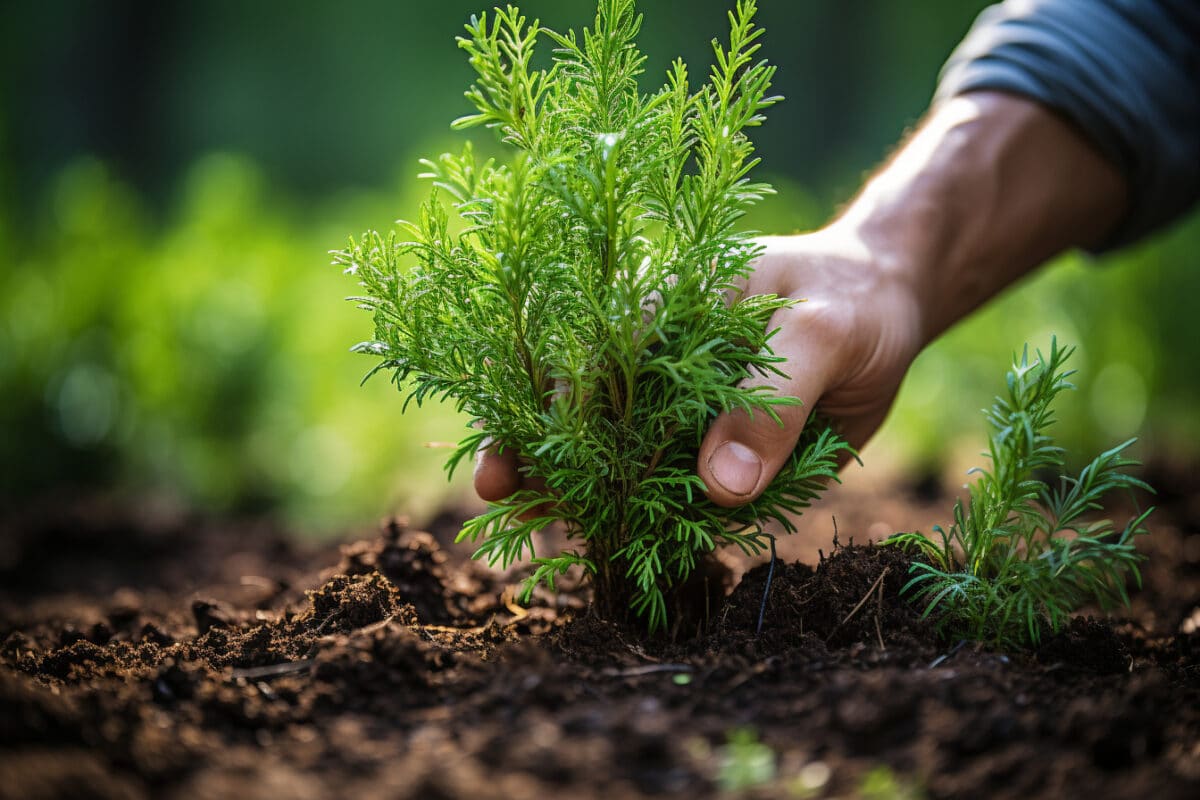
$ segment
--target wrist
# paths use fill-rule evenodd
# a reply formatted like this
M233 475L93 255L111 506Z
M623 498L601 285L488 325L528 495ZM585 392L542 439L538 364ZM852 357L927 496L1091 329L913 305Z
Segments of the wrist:
M996 150L1004 137L991 128L977 104L952 101L937 109L887 164L864 187L836 224L861 240L874 261L911 295L919 313L921 347L925 346L988 296L992 287L983 285L983 278L993 274L989 265L979 263L989 250L982 242L989 236L988 221L999 191Z
M860 240L877 264L910 290L920 310L922 345L927 344L954 323L1044 261L1071 246L1096 244L1115 226L1125 207L1125 185L1120 175L1078 133L1050 111L1029 100L996 93L981 93L956 97L936 107L918 131L865 187L834 225Z

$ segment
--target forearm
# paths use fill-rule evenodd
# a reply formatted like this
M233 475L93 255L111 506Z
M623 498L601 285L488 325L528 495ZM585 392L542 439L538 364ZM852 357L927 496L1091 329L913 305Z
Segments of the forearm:
M1127 202L1124 179L1077 131L1037 103L1010 95L982 91L953 98L937 106L916 133L868 184L832 227L859 239L892 281L912 292L921 316L921 336L926 343L1045 260L1072 246L1097 246L1121 219Z

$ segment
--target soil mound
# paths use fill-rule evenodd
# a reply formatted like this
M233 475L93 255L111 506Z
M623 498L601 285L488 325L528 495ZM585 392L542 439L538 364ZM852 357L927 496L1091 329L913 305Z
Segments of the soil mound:
M727 611L721 617L721 634L730 635L757 630L760 612L762 617L761 647L773 651L802 645L809 636L833 647L872 641L885 650L888 643L902 642L907 646L937 647L940 643L931 628L920 621L919 610L899 594L909 577L911 558L898 548L872 545L853 545L845 547L836 546L831 556L822 558L815 569L799 563L777 565L768 592L766 584L771 565L760 565L746 574L727 602Z

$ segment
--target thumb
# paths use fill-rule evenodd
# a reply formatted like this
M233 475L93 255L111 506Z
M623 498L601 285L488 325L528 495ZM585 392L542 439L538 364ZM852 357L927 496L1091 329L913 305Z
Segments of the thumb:
M800 398L802 405L776 406L779 422L762 409L753 413L740 409L720 414L710 427L701 445L696 471L706 486L708 497L720 507L735 507L756 499L776 476L795 448L811 409L824 390L824 379L812 372L805 375L784 378L776 375L747 379L742 386L773 386L779 394ZM789 358L783 369L797 367L805 361Z
M473 479L475 491L480 498L487 502L498 502L510 496L521 488L521 477L519 473L519 461L516 451L511 448L501 448L489 437L481 445L477 452L475 469Z
M830 325L822 305L806 302L800 305L777 310L770 325L778 331L773 342L775 354L784 358L779 370L785 374L756 372L742 381L741 386L750 389L764 387L778 396L797 398L801 404L774 406L778 420L762 409L752 413L740 409L720 414L710 427L700 447L697 470L710 500L722 507L735 507L756 500L776 476L796 447L811 411L829 387L832 377L839 372L840 351L845 345L844 327Z
M797 443L804 424L805 408L794 406L777 409L783 427L762 410L752 414L740 409L720 415L710 428L700 448L697 471L706 487L707 494L712 501L721 507L735 507L756 499L781 469Z

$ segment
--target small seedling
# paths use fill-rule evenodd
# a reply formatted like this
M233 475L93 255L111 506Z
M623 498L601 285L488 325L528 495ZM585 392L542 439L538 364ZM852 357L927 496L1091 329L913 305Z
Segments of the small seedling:
M898 775L886 765L881 765L872 769L863 777L858 790L858 796L864 800L922 800L925 796L920 786Z
M727 743L717 751L718 763L717 784L723 792L735 793L772 783L776 778L777 756L773 749L759 740L756 732L751 728L738 728L727 733Z
M1044 625L1055 631L1083 604L1092 601L1107 609L1119 603L1129 605L1124 581L1129 574L1141 585L1134 539L1146 533L1143 524L1153 509L1140 513L1118 532L1109 520L1086 522L1085 515L1102 509L1102 500L1111 490L1152 489L1142 481L1122 471L1140 464L1123 456L1133 438L1099 455L1075 477L1064 475L1052 483L1042 480L1045 473L1061 474L1065 455L1046 432L1054 421L1052 402L1063 389L1073 388L1063 367L1074 348L1060 348L1054 339L1047 357L1039 351L1031 362L1027 346L1006 377L1006 393L985 413L992 430L987 453L992 468L972 470L980 476L971 486L967 507L957 501L950 530L935 528L941 538L940 546L919 533L901 534L887 542L917 549L926 559L913 564L913 576L903 588L925 603L925 611L948 636L984 641L1003 648L1038 642Z
M814 424L778 477L758 500L733 510L709 503L694 468L701 437L717 412L739 409L777 419L776 408L799 401L739 384L748 374L778 372L767 326L773 313L794 301L764 295L728 301L760 248L736 225L748 206L771 190L748 177L757 160L746 132L762 122L774 68L757 58L762 31L753 24L755 0L738 0L727 44L714 43L715 63L706 81L695 87L683 61L673 62L662 89L645 95L637 84L645 60L634 45L641 21L631 0L601 0L592 29L563 35L529 22L512 6L472 19L459 43L479 76L466 95L477 112L453 123L456 128L484 126L497 130L506 149L503 161L477 159L471 148L426 164L435 188L415 223L402 223L403 236L368 233L336 257L366 291L357 301L375 316L375 338L355 349L381 359L373 371L390 370L411 399L451 398L476 425L449 459L449 470L489 440L519 456L527 486L465 525L461 538L482 542L476 555L506 566L528 555L536 566L525 593L579 565L591 579L598 613L614 619L634 610L653 629L667 626L670 593L691 575L700 556L724 544L755 554L768 544L760 521L776 520L790 532L789 514L807 506L836 471L837 456L846 446L824 426ZM562 523L574 548L545 558L534 555L532 534L551 523ZM534 47L543 36L555 47L549 68L534 69ZM452 233L450 211L466 229Z

